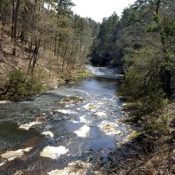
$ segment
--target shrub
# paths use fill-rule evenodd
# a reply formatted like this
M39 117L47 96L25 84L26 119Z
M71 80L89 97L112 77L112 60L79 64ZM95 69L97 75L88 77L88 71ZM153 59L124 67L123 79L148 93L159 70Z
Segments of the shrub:
M11 71L8 76L8 79L6 83L4 88L4 92L3 94L4 98L9 99L18 100L18 99L33 95L39 93L43 88L42 84L39 80L35 80L35 79L29 76L25 73L17 69Z
M145 48L135 52L134 54L130 55L127 56L126 61L127 70L125 73L125 78L121 87L121 93L128 98L128 100L137 104L137 110L134 111L132 116L135 122L136 122L143 119L145 115L150 114L155 111L161 108L167 103L166 94L163 89L161 75L161 69L160 69L163 63L162 62L161 57L159 58L158 52L155 50L149 48Z

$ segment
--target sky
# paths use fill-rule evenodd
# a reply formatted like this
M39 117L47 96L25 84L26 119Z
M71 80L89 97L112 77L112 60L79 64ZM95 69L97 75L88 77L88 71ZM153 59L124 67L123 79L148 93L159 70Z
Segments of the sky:
M134 3L137 0L72 0L76 5L77 6L73 7L73 11L77 14L83 17L89 17L98 22L101 22L104 17L109 17L114 12L116 12L120 17L122 13L123 9Z

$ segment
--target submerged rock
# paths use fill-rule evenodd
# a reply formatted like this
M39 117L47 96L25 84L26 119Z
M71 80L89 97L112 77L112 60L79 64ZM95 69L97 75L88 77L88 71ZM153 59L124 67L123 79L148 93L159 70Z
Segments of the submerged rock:
M1 157L8 160L9 161L11 161L17 158L21 158L24 154L25 153L29 152L34 148L32 147L28 147L30 148L21 149L14 151L9 151L5 153L1 154Z
M85 138L89 135L90 127L86 125L85 125L83 126L79 129L73 132L79 137Z
M60 109L58 110L54 110L54 113L59 113L72 115L70 114L77 114L77 112L69 110L64 109Z
M102 121L102 122L99 126L101 130L102 131L107 135L117 135L121 134L121 131L117 129L118 125L117 123L114 123L106 121Z
M66 97L59 102L59 104L64 104L62 105L69 104L75 104L79 103L83 101L83 98L76 96L70 96Z
M60 156L65 154L68 153L69 150L65 147L63 146L56 147L50 146L48 146L44 148L40 154L41 157L44 157L52 159L58 159Z
M83 106L83 108L87 110L92 111L92 112L96 110L97 107L94 105L89 103Z
M91 172L92 166L93 168L92 164L81 161L77 161L75 162L69 163L67 167L66 167L62 170L54 170L50 172L48 172L48 175L85 175L89 172Z

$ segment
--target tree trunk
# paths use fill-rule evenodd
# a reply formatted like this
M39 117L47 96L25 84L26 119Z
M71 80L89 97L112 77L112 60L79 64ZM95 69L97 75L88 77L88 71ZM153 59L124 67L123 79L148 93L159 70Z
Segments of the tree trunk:
M67 53L69 42L69 40L66 44L65 50L63 55L61 56L63 57L62 64L62 73L64 71L65 63L65 61Z
M41 39L40 41L40 39L36 39L35 43L35 47L33 51L32 56L31 56L28 68L28 74L30 71L33 78L34 71L37 61L38 54L40 46Z
M16 53L16 43L17 35L16 37L17 33L17 27L18 17L18 13L20 2L20 0L17 0L15 3L15 0L13 0L12 4L13 2L12 11L12 34L13 48L12 55L14 55L15 57Z

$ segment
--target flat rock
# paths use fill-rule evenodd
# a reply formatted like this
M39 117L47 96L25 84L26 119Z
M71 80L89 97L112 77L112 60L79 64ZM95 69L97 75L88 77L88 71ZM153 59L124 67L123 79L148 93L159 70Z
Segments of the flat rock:
M68 153L69 150L63 146L56 147L50 146L48 146L44 148L40 154L41 157L44 157L52 159L58 159L60 156L65 154Z
M77 114L77 112L69 110L64 109L60 109L58 110L54 110L54 113L60 113L68 115L75 114Z
M118 125L117 123L114 123L106 121L102 121L100 125L99 126L99 127L101 130L103 132L107 135L117 135L121 134L121 131L117 129Z
M86 125L83 126L79 129L73 132L79 137L84 138L85 138L89 135L90 127Z
M92 112L96 110L97 108L98 107L90 103L87 104L82 107L86 110L91 111L92 111Z
M20 125L19 128L20 129L24 130L28 130L33 126L41 124L43 122L37 121L33 121L35 122L32 122Z
M92 164L81 161L77 161L75 162L69 163L67 167L66 167L62 170L54 170L50 172L48 172L48 175L85 175L89 172L87 171L91 171L92 167Z
M5 153L1 154L1 157L8 160L9 161L11 161L17 158L21 158L24 154L25 153L26 153L31 151L33 147L28 147L30 148L21 149L14 151L9 151Z
M93 114L96 116L102 118L107 117L106 113L104 112L97 112Z

